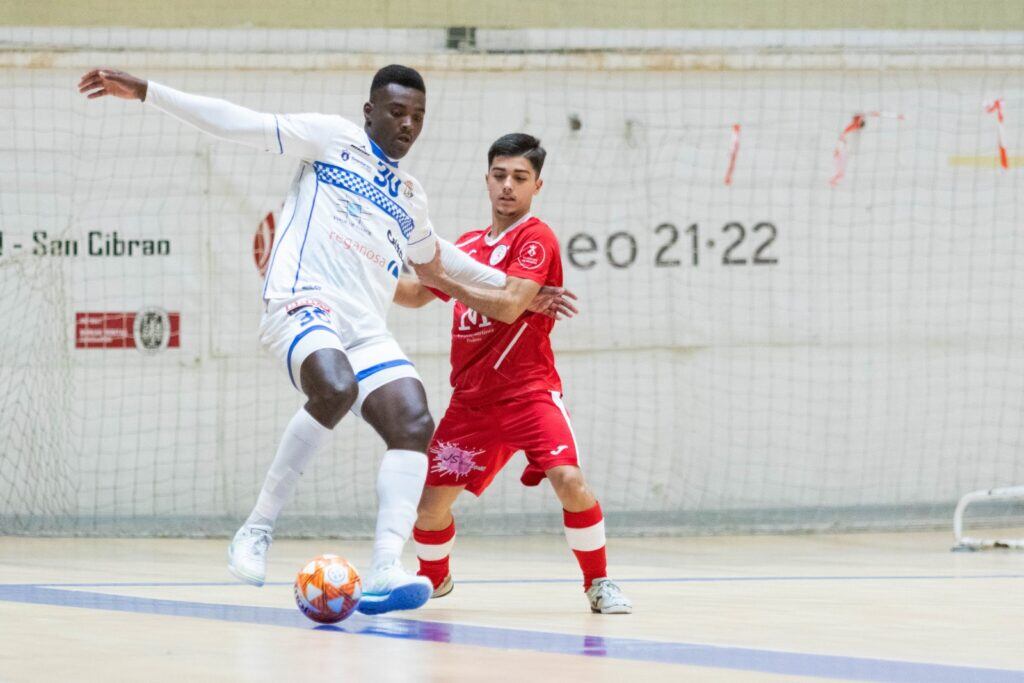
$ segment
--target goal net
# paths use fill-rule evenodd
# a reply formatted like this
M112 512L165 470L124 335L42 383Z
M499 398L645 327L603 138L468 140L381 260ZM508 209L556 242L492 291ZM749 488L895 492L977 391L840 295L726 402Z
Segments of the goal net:
M421 69L428 88L427 127L406 163L430 194L433 222L448 239L490 221L483 179L489 142L510 131L532 132L548 150L544 187L534 207L560 238L567 284L580 295L581 316L556 326L553 342L586 472L615 532L712 532L933 527L946 524L963 492L1024 483L1024 174L1024 36L1007 32L577 30L169 30L1 28L0 33L0 472L0 534L222 534L234 531L253 503L284 426L303 400L258 343L261 274L295 162L217 141L134 102L83 99L74 88L81 73L100 64L263 111L339 113L358 122L374 70L395 61ZM306 473L280 524L282 534L361 535L371 533L376 504L373 480L384 447L368 427L350 416ZM459 501L460 531L511 533L558 529L558 505L549 488L523 489L518 454L482 499ZM446 408L450 307L392 312L393 331L424 378L435 419ZM1020 524L1020 501L984 508L981 521Z

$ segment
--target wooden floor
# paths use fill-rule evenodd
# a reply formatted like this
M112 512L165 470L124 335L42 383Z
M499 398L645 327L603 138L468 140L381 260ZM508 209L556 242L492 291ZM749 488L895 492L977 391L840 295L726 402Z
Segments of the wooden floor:
M611 540L611 573L634 600L636 613L626 616L591 615L578 584L576 567L561 537L458 539L454 555L455 592L418 610L372 618L356 615L335 627L317 627L295 610L290 581L306 559L333 551L364 567L370 550L367 542L279 540L272 548L268 585L260 590L233 582L225 569L225 540L37 539L0 537L0 680L7 681L451 681L736 681L849 679L891 681L1024 681L1024 552L951 553L948 533Z

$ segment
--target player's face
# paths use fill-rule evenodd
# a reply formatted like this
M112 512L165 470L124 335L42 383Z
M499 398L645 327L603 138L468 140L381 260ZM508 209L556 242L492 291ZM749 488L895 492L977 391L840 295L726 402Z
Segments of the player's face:
M501 216L519 216L529 211L534 196L540 191L543 181L538 178L530 161L524 157L503 157L499 156L494 158L486 177L488 192L494 213Z
M373 91L370 101L364 104L365 127L368 134L390 158L399 159L406 155L422 130L425 114L425 94L418 90L392 83Z

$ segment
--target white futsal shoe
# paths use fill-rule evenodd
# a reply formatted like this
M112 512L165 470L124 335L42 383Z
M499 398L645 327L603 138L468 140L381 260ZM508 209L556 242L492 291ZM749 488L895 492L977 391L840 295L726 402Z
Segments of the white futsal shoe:
M599 578L594 580L590 588L585 592L590 604L592 612L603 614L630 614L632 610L632 603L622 592L620 588L614 582L607 578Z
M443 597L451 593L454 588L454 582L451 574L448 574L439 586L432 591L431 599Z
M260 587L264 584L266 573L266 554L272 542L271 527L262 525L253 525L245 524L237 531L228 549L228 569L237 578L256 587Z
M398 610L407 610L419 608L428 601L433 591L433 587L429 578L408 573L397 560L389 564L372 569L371 574L363 584L363 593L357 608L362 614L373 615Z

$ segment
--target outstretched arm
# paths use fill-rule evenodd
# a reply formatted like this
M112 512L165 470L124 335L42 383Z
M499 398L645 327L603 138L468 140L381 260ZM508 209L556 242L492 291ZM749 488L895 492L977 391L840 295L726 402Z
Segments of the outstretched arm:
M322 141L328 117L314 115L282 116L257 112L221 99L189 94L114 69L96 69L85 74L79 84L79 91L91 99L109 95L125 99L142 101L206 133L223 139L280 154L286 153L305 158L315 158L322 146Z
M574 316L578 311L569 299L576 299L575 294L561 287L543 287L535 281L523 278L507 277L505 285L499 289L464 284L453 279L442 266L440 250L432 261L422 265L412 264L422 285L434 288L458 300L487 317L507 323L513 322L526 310L542 313L556 319Z
M431 285L462 302L474 310L490 318L511 324L527 309L529 303L540 290L540 285L534 281L520 278L510 278L503 289L489 289L460 283L448 277L432 280Z
M545 315L556 320L573 317L578 311L571 301L577 298L573 292L561 287L543 286L529 303L527 310ZM435 294L417 280L411 277L400 277L393 299L397 305L408 308L419 308L424 306L437 298Z

